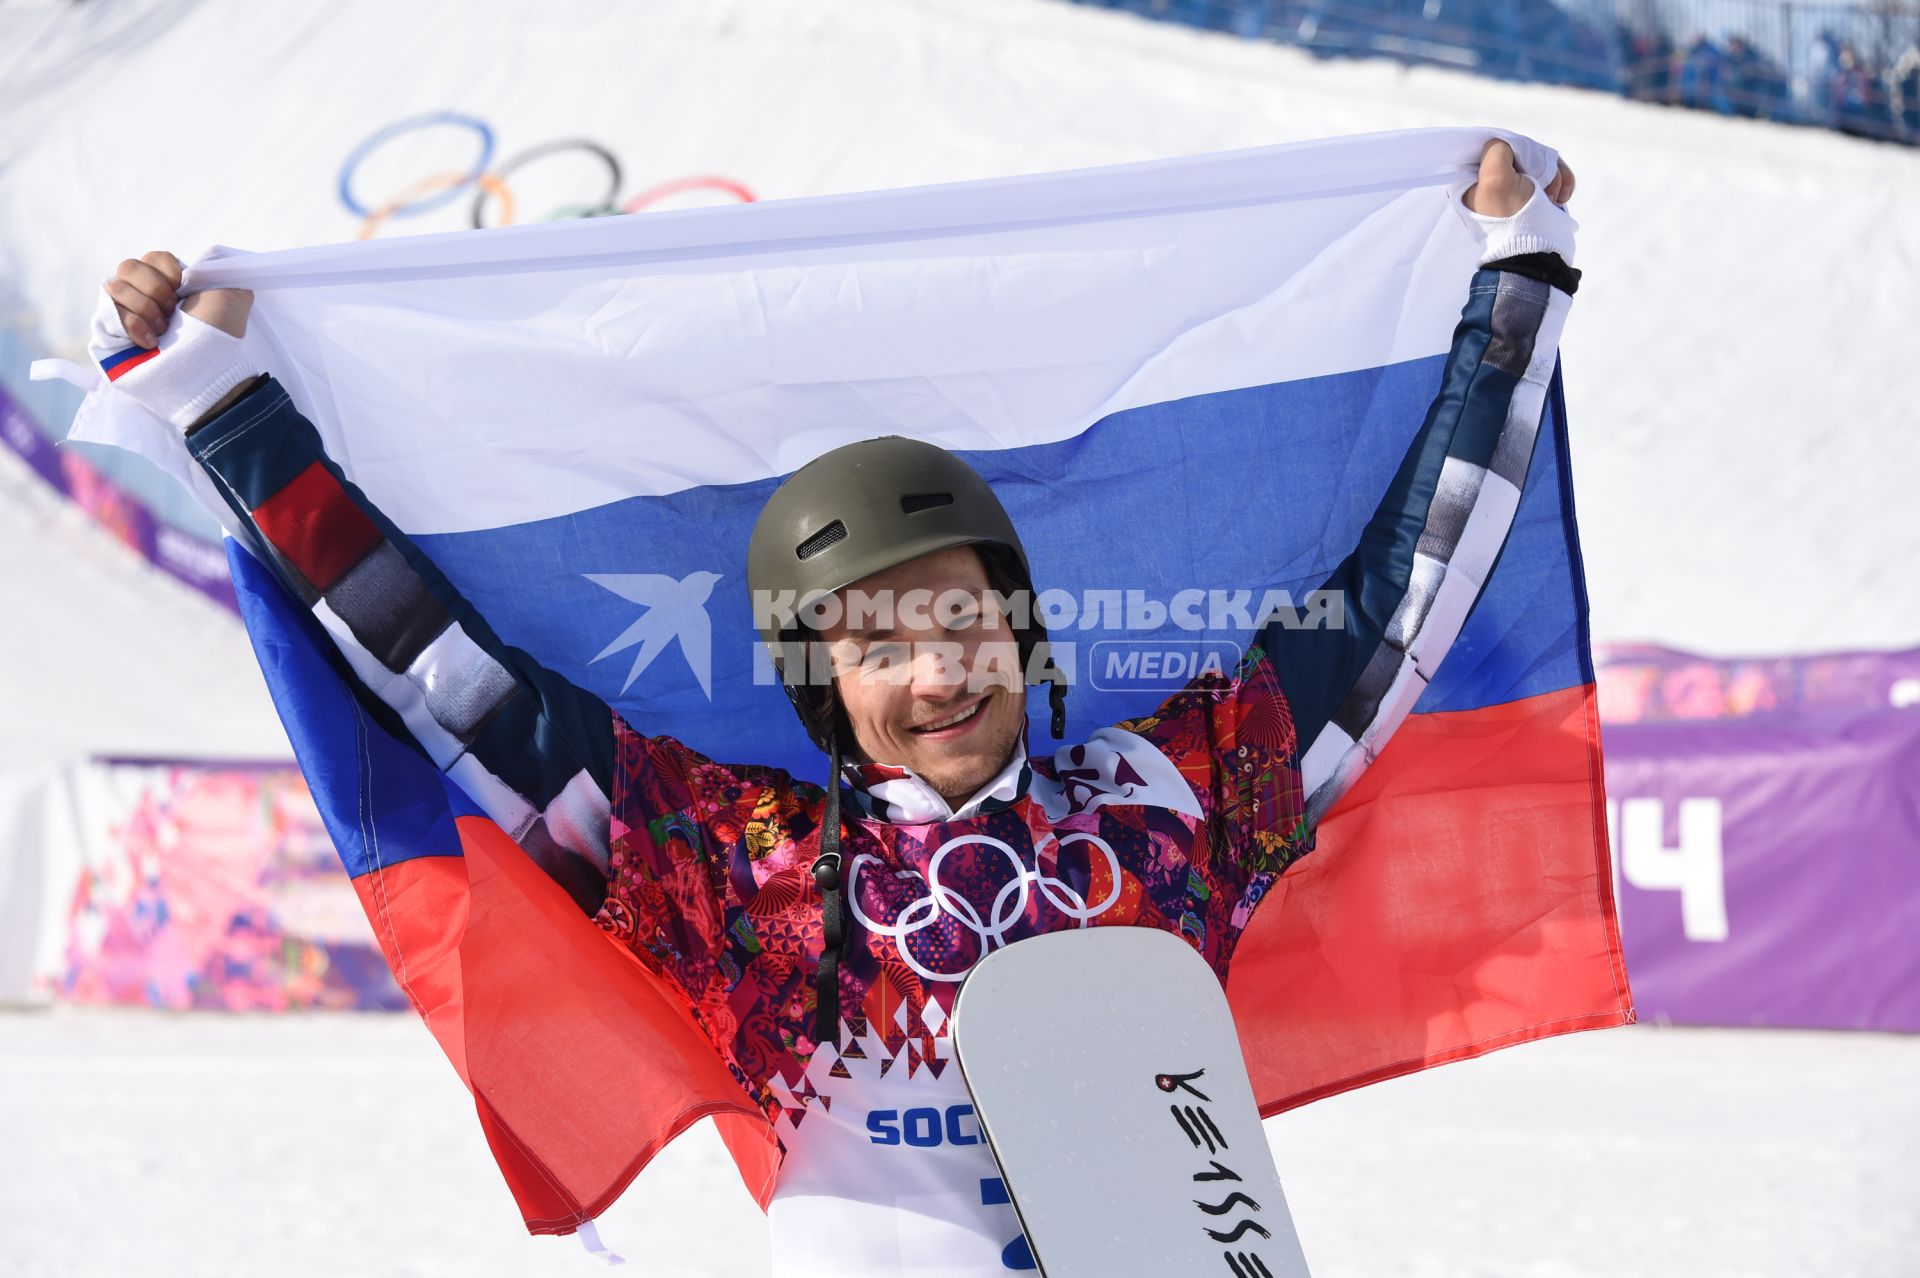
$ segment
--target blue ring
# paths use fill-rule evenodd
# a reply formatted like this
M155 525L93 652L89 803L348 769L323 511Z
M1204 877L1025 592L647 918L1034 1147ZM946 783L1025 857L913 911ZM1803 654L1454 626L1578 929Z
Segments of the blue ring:
M444 111L403 118L380 129L357 145L342 164L338 181L338 196L349 211L362 218L373 217L374 213L355 198L351 188L352 179L358 166L373 150L403 133L438 125L451 125L468 128L480 136L481 152L473 167L460 183L423 200L394 209L389 215L399 217L416 215L451 203L466 188L486 173L495 149L495 137L489 125L477 117L456 112Z

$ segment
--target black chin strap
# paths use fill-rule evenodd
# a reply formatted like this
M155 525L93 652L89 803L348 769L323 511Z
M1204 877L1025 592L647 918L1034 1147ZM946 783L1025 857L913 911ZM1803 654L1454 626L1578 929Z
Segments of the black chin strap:
M816 1045L830 1043L837 1047L840 1024L838 972L846 939L846 914L842 875L840 798L841 780L841 759L836 736L828 739L829 772L820 832L820 848L812 866L812 876L821 893L824 930L824 943L815 979L816 1013L813 1035Z
M829 771L820 830L819 851L811 867L812 876L822 898L823 946L815 978L816 1016L812 1035L816 1044L833 1043L837 1048L840 1025L838 972L847 938L845 890L842 876L841 827L841 757L836 736L828 736ZM1066 715L1066 688L1063 680L1053 680L1049 686L1050 732L1056 741L1064 736Z

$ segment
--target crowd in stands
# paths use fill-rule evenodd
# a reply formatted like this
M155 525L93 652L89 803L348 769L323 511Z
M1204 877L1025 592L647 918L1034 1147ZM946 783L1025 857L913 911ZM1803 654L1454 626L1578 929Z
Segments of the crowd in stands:
M1173 21L1298 44L1322 56L1378 56L1456 66L1503 78L1551 82L1617 92L1636 99L1736 116L1822 126L1865 137L1920 144L1920 7L1872 12L1832 0L1757 0L1748 9L1749 22L1727 22L1728 6L1715 5L1713 28L1729 34L1673 36L1687 27L1688 0L1668 0L1663 9L1645 0L1586 0L1574 11L1553 0L1078 0ZM1611 28L1598 16L1612 11Z
M1635 98L1737 116L1821 125L1858 136L1920 144L1920 42L1911 42L1892 62L1882 62L1825 29L1810 44L1805 70L1797 78L1738 33L1719 43L1699 35L1679 47L1662 31L1631 28L1622 23L1619 32L1624 93Z

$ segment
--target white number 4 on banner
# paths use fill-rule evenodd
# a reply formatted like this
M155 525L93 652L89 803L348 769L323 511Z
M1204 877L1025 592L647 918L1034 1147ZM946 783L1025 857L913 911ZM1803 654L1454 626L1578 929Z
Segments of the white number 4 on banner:
M1663 803L1656 798L1637 798L1609 804L1610 825L1614 831L1620 871L1626 882L1642 890L1673 891L1680 893L1683 931L1687 941L1724 942L1729 934L1725 892L1721 802L1713 798L1683 798L1677 806L1678 845L1667 847L1663 832Z

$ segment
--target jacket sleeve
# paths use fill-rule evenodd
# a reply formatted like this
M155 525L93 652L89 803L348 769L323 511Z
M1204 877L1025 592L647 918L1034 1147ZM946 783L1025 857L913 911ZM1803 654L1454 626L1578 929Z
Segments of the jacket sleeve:
M1462 627L1506 541L1518 507L1541 421L1575 274L1551 253L1490 263L1474 275L1436 396L1393 479L1353 550L1322 585L1343 602L1343 624L1301 629L1270 620L1258 636L1292 708L1298 737L1306 822L1313 827L1374 757L1415 704Z
M589 912L597 910L606 891L613 742L612 712L604 703L504 644L428 558L375 507L326 455L318 433L275 381L263 378L237 402L189 431L187 447L255 539L250 549L317 619L354 675L356 691L372 710L403 729L448 776Z

